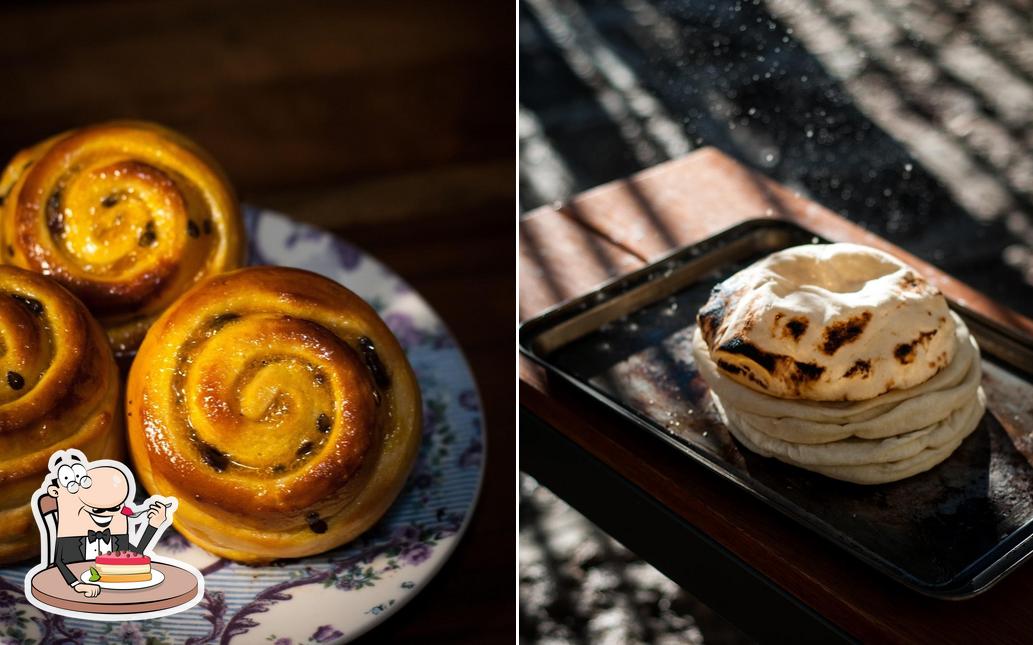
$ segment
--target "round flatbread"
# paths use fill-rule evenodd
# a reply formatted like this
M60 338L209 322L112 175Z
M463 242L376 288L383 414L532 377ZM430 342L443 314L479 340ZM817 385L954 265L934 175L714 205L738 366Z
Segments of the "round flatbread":
M832 478L853 483L868 485L882 484L901 480L931 469L949 457L961 444L963 438L956 443L947 445L937 449L927 449L915 456L901 461L857 466L807 466L795 464L787 460L783 461ZM757 447L750 443L748 439L729 425L729 430L746 448L758 454L763 454Z
M715 365L697 328L694 335L693 352L698 370L725 407L733 409L760 431L773 437L796 443L826 443L850 438L875 439L893 436L925 428L944 419L952 412L972 399L981 379L978 346L962 320L952 312L954 331L959 349L955 358L948 366L926 382L906 390L892 390L872 399L860 401L822 402L781 399L747 388L730 379Z
M953 361L956 348L953 320L943 295L912 268L887 253L866 246L845 243L804 245L776 252L718 284L696 318L708 351L723 376L751 390L780 398L813 401L869 400L889 391L911 388L925 382Z
M915 457L928 450L937 451L946 446L956 444L976 427L985 409L985 396L981 388L977 388L970 400L960 407L954 410L944 419L924 428L896 436L879 439L859 439L855 438L823 444L797 444L772 437L759 430L732 409L723 408L718 400L714 401L727 425L733 427L753 445L760 454L805 467L820 466L862 466L903 461Z

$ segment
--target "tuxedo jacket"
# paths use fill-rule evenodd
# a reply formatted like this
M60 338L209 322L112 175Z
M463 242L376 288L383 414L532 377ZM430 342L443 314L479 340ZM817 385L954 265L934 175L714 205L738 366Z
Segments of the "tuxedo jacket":
M86 561L87 536L74 536L72 537L58 537L55 542L54 566L58 568L66 582L70 585L79 580L66 565L70 563ZM130 551L141 553L148 547L156 531L155 527L148 525L141 537L138 546L130 542L128 534L111 534L112 551Z

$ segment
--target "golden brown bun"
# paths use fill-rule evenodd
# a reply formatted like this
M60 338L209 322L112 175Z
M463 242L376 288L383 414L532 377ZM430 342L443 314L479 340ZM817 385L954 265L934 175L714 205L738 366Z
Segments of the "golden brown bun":
M238 204L227 180L213 160L194 143L163 127L151 123L122 121L95 125L59 134L17 154L0 177L0 255L5 263L51 275L79 297L102 323L118 356L131 355L154 319L183 292L204 277L241 266L244 249L244 232Z
M216 276L196 286L168 308L148 332L130 371L127 389L127 419L132 459L140 480L149 491L179 497L173 524L192 542L220 556L251 563L316 554L349 542L377 521L399 493L416 456L421 436L421 404L417 381L400 345L372 308L352 292L333 281L306 271L275 267L254 267Z
M5 349L0 356L0 565L39 555L39 536L30 508L31 495L39 488L48 470L48 458L57 449L79 448L90 459L121 458L123 440L118 371L105 334L80 301L55 282L44 276L12 267L0 266L0 344Z

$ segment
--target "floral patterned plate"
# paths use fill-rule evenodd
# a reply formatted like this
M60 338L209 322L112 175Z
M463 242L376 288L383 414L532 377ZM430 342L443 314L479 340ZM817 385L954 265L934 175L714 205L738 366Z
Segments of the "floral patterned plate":
M176 531L168 529L154 552L193 564L205 575L205 595L199 605L185 612L165 618L135 622L107 623L65 618L36 609L23 598L23 578L31 563L0 569L0 644L54 642L83 643L188 643L272 643L276 645L342 642L359 636L397 611L435 575L455 548L472 514L482 478L484 442L480 404L474 380L460 349L438 316L400 277L358 249L328 233L271 212L248 208L245 214L250 238L250 263L292 266L315 271L341 282L373 305L404 346L421 385L424 402L424 439L418 461L402 494L379 524L347 546L321 556L282 562L266 567L249 567L225 561L187 543Z

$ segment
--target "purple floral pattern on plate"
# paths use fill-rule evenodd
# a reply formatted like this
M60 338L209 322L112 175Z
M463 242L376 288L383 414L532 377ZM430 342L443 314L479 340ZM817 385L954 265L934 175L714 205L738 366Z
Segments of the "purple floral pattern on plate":
M246 208L250 263L295 266L327 275L355 291L377 309L405 349L420 382L425 408L424 438L418 460L402 494L383 519L363 536L335 551L310 558L277 562L267 567L247 567L216 558L189 543L173 530L166 531L156 551L190 562L206 575L206 595L195 608L168 619L118 623L104 623L65 618L37 610L24 599L22 584L29 563L0 570L0 643L113 643L143 644L184 643L190 645L267 642L276 645L341 642L357 637L404 605L441 567L457 543L473 510L481 480L484 442L479 399L466 361L444 324L415 291L375 259L343 240L275 213Z

